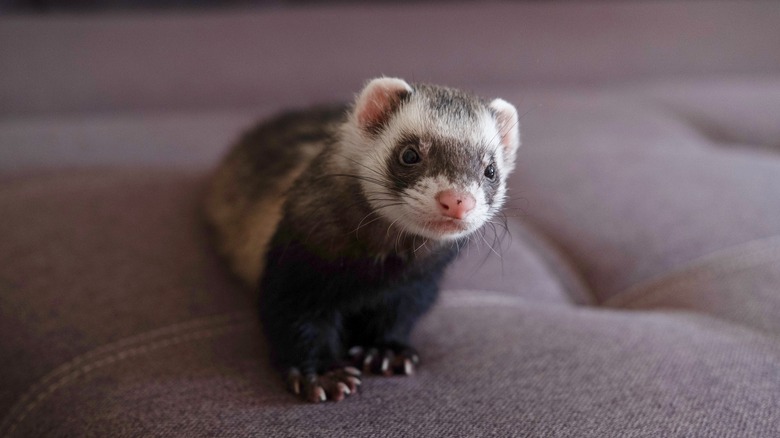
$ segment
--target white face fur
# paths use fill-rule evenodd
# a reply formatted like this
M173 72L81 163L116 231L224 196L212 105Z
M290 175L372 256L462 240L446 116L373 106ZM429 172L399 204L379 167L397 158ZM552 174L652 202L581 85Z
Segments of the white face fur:
M400 79L381 78L370 81L358 98L350 120L342 129L344 153L353 158L354 171L360 175L363 192L374 210L393 226L415 235L437 240L449 240L463 237L477 230L499 211L506 197L506 178L513 169L516 151L519 145L516 110L512 105L500 99L485 103L457 90L421 85L412 87Z

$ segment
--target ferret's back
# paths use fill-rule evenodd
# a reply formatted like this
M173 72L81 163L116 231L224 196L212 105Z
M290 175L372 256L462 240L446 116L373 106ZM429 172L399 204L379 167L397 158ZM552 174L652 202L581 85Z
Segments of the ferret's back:
M219 250L228 260L234 272L249 285L257 285L264 263L264 253L281 217L286 192L328 142L332 141L334 132L340 121L345 117L346 107L319 108L286 113L258 125L246 133L232 148L220 164L212 178L206 197L205 208L206 219L213 228L215 241Z

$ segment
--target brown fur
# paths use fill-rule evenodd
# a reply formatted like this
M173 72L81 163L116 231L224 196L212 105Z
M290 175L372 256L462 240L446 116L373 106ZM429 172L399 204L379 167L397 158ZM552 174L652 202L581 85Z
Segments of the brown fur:
M288 192L298 178L309 166L312 160L325 146L329 133L322 130L327 126L314 119L308 126L303 119L291 124L292 114L283 116L258 126L244 136L231 150L213 175L205 200L205 216L214 231L217 248L226 259L234 273L248 285L253 286L258 284L264 264L264 258L267 247L283 214L283 206ZM304 137L312 141L302 142L300 137ZM292 132L280 132L294 128ZM319 137L317 142L310 136Z

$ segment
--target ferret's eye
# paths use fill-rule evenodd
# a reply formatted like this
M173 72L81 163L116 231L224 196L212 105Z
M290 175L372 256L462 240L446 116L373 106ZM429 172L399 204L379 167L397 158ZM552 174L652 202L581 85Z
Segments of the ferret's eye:
M401 160L403 164L410 165L417 164L420 160L420 156L415 150L411 148L407 148L402 152L401 156Z
M495 165L491 163L485 170L484 173L485 177L492 180L496 177L496 172Z

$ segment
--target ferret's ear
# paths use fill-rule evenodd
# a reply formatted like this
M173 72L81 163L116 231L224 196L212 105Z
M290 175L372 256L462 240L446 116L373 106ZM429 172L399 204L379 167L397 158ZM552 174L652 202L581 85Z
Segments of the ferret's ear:
M516 152L520 144L518 116L516 108L508 102L499 98L493 100L490 104L490 108L494 111L500 136L500 141L504 148L505 165L509 170L514 169L515 163Z
M354 111L356 122L363 130L369 133L376 133L381 127L385 125L405 97L412 93L413 89L408 83L401 79L382 77L371 80L365 87L357 98Z

